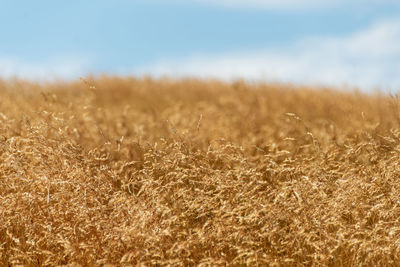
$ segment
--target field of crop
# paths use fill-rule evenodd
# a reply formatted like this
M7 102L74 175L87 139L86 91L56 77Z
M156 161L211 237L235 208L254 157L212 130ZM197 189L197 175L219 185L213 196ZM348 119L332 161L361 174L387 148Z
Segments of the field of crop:
M240 265L315 266L397 265L400 261L400 100L395 96L324 89L312 89L276 84L254 84L188 80L174 81L143 78L98 77L72 82L37 84L20 80L0 81L0 265L87 266L173 265L180 266Z

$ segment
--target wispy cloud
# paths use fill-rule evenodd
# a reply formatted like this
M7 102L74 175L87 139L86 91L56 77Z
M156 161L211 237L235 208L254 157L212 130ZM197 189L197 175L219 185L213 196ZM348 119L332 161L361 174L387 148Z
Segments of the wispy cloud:
M56 79L74 79L85 74L88 70L89 62L87 59L75 57L61 58L43 62L30 62L14 58L0 57L0 77L8 78L13 77L24 78L34 80L40 80L44 81Z
M398 1L392 0L323 0L325 1L317 0L217 0L219 1L211 0L169 0L175 2L190 3L197 3L209 5L233 8L257 8L277 10L286 10L299 9L328 8L357 6L361 7L365 7L365 5L383 5L392 4L399 5ZM152 0L155 1L161 1L159 0Z
M211 55L199 55L181 59L165 60L136 69L134 73L143 74L149 74L155 76L190 77L213 78L228 80L239 78L257 81L278 81L308 84L340 86L344 84L361 87L367 89L378 87L385 89L400 89L400 20L394 19L377 23L364 30L348 36L307 38L285 47L273 47L258 51L249 51L245 52Z

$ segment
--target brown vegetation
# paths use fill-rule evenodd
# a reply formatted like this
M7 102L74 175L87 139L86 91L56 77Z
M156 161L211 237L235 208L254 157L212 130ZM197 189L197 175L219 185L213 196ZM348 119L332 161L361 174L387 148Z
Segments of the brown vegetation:
M0 82L0 265L38 265L127 266L142 263L146 265L267 265L292 266L325 265L329 266L394 265L400 263L400 102L394 97L322 89L316 90L279 85L254 85L238 82L230 84L191 80L177 81L125 78L100 77L71 83L37 84L19 80Z

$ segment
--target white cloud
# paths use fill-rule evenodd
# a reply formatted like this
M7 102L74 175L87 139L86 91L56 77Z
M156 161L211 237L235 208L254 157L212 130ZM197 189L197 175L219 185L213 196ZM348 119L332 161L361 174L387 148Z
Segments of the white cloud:
M219 1L213 0L169 0L171 1L185 3L197 3L209 5L233 8L257 8L277 10L299 9L322 8L349 7L365 7L365 5L377 5L394 4L398 6L398 1L392 0L217 0ZM162 1L160 0L152 0L155 1Z
M321 3L323 1L313 0L278 0L280 1L274 0L221 0L217 1L209 0L194 0L194 2L209 4L222 6L229 7L238 7L242 8L243 7L256 8L279 9L288 9L303 7L313 7L317 6L318 7L323 6L330 5L335 1L328 0Z
M135 74L149 74L155 76L189 77L212 78L227 80L242 78L255 81L277 81L307 84L340 86L344 84L368 89L379 87L385 90L392 89L400 89L400 20L389 20L377 23L365 30L343 37L327 37L309 38L284 47L275 47L257 51L211 55L199 55L188 58L161 61L135 70Z
M0 58L0 77L8 78L13 77L24 78L34 80L40 80L45 81L57 79L74 79L82 75L88 70L89 62L88 60L81 58L74 57L64 58L60 58L44 62L29 62L7 57L8 58Z

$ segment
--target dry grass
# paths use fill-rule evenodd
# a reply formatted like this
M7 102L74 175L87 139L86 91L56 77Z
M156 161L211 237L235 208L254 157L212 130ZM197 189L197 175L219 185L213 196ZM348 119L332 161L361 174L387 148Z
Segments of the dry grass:
M94 80L40 85L23 81L0 81L0 265L37 265L128 266L142 263L146 265L237 265L322 266L393 265L400 263L400 106L397 97L291 87L280 85L251 85L239 82L231 84L191 80L175 81L126 78L100 77Z

